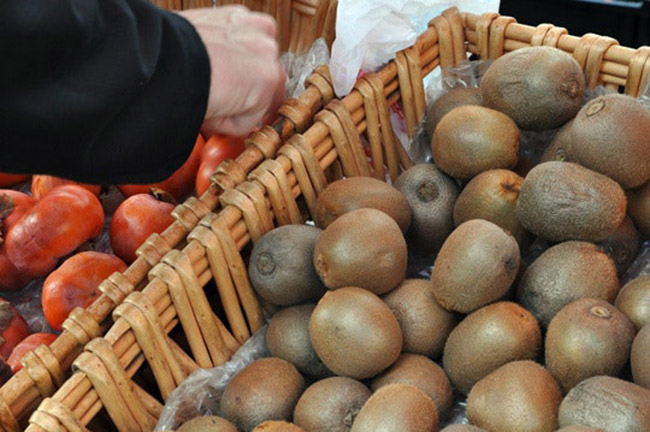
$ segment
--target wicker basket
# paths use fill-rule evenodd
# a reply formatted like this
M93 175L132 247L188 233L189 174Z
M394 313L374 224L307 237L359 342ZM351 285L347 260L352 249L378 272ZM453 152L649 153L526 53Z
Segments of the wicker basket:
M45 397L29 420L28 431L82 431L103 408L120 431L149 431L154 427L166 398L194 369L222 364L263 321L261 306L250 286L241 250L276 225L302 223L314 207L315 199L328 182L326 171L347 176L372 175L384 179L384 165L393 178L411 164L392 134L387 107L400 100L410 132L414 130L425 110L422 78L437 66L447 67L466 59L468 51L484 58L496 58L511 50L533 45L551 45L573 54L585 71L588 85L624 86L626 93L637 96L650 71L650 48L632 49L618 46L615 40L590 34L579 38L567 35L567 30L544 24L535 28L515 23L515 19L494 14L475 16L450 9L434 20L413 46L397 54L397 59L378 72L362 78L347 98L330 101L322 111L299 109L319 106L331 96L331 88L321 91L323 73L298 101L283 106L286 119L249 137L247 151L235 161L223 163L214 177L214 186L200 199L190 199L174 211L178 220L162 236L153 236L140 250L141 257L123 275L115 274L102 285L104 294L86 311L77 310L66 323L66 330L49 349L43 346L25 358L24 369L0 390L0 421L4 430L20 430L26 415ZM216 316L207 299L218 295L225 323ZM361 133L370 143L373 165L368 164L362 148ZM114 321L104 337L98 337L111 312ZM66 381L64 372L73 363L74 374ZM210 281L211 292L202 290ZM148 274L148 282L137 276ZM172 330L177 339L167 336Z

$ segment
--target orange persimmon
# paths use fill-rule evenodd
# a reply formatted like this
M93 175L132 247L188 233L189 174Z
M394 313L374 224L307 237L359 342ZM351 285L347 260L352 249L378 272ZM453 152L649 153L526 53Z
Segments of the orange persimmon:
M12 190L0 190L0 291L10 291L17 290L25 286L32 278L27 274L18 270L7 256L5 244L4 240L7 233L14 224L21 218L24 213L34 205L35 201L32 197L20 192Z
M41 345L44 344L48 346L57 339L57 335L50 333L39 332L41 333L34 333L28 336L15 346L15 347L7 359L7 363L15 375L22 367L21 361L24 355Z
M89 184L80 183L62 178L46 175L34 175L32 179L31 189L32 195L36 200L40 199L50 191L58 186L71 184L80 186L94 194L95 196L99 196L101 188L101 186Z
M233 159L240 155L245 150L244 140L241 138L233 138L219 135L215 135L208 140L202 153L201 162L196 178L196 192L199 197L207 190L210 184L210 178L215 172L220 164L227 159Z

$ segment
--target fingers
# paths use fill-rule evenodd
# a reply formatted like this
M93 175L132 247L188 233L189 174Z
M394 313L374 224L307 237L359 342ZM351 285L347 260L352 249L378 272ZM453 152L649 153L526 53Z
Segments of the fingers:
M191 9L177 12L195 25L199 24L209 26L232 26L247 30L252 29L262 32L272 38L276 38L276 23L274 18L267 14L257 12L253 12L241 5L229 5L216 8L207 8Z

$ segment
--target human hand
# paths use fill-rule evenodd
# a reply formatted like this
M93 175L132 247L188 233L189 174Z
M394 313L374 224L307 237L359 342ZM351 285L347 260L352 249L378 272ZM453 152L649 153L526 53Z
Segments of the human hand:
M275 40L276 26L274 19L266 14L251 12L243 6L226 6L217 8L194 9L177 12L194 25L206 48L210 59L211 69L211 82L205 119L201 131L208 136L218 133L234 136L244 136L259 124L264 116L276 111L284 99L285 72L279 60L279 49Z

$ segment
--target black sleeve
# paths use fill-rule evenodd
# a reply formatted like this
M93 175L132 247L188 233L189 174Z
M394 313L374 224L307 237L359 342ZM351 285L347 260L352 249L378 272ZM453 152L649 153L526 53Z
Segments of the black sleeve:
M210 65L205 47L191 24L176 14L159 9L145 0L1 0L0 5L0 172L50 174L90 183L144 183L162 180L175 171L190 154L205 113L210 82Z

